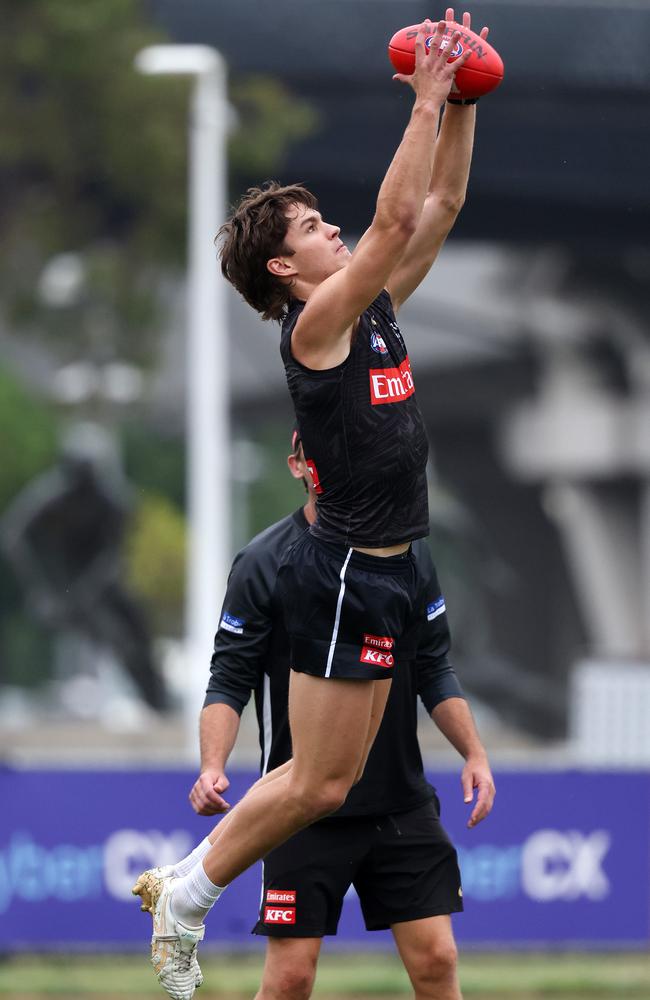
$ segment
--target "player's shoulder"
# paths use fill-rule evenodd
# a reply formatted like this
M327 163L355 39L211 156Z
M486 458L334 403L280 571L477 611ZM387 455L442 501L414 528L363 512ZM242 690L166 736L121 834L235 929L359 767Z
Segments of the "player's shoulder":
M394 319L394 310L391 295L387 288L383 288L376 297L368 308L376 310L386 314L390 319Z
M235 558L235 564L242 564L250 566L271 560L280 560L287 547L300 537L307 528L307 523L301 508L264 529L252 538L250 542L242 548Z

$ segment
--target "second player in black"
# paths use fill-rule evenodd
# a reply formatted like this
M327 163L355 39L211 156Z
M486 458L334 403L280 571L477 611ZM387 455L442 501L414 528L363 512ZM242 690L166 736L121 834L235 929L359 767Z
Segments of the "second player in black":
M467 760L462 776L466 802L471 800L471 787L477 785L480 792L469 823L479 822L492 808L493 786L486 757L448 655L450 643L446 609L427 544L423 540L414 544L414 559L423 596L421 619L414 627L402 669L396 673L384 718L362 777L338 812L295 835L265 858L263 895L255 933L269 937L263 981L257 1000L305 1000L310 997L323 935L335 934L345 894L354 884L368 930L391 928L418 996L423 995L424 978L455 990L455 955L449 915L463 908L456 852L440 822L438 797L425 777L417 735L417 701L419 696L434 721ZM311 498L305 506L259 534L234 559L216 639L201 723L202 768L190 796L194 810L209 816L226 810L226 763L237 736L241 712L254 692L260 740L262 773L281 765L291 754L287 709L289 678L289 645L276 580L286 548L302 537L314 516L315 490L295 433L289 463L293 476L303 476Z

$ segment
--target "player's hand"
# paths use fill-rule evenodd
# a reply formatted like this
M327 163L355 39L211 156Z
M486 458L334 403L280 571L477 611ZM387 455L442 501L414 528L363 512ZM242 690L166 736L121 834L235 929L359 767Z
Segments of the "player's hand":
M228 789L230 782L224 773L216 769L206 769L200 774L189 795L189 800L196 814L208 816L227 812L231 805L222 797L222 793Z
M474 790L477 790L476 801L467 824L468 828L474 827L488 815L492 808L496 790L492 774L486 757L482 756L474 758L468 758L462 772L461 781L465 804L471 804L474 799Z
M445 34L446 23L443 19L434 26L428 19L419 28L415 42L415 68L412 75L395 74L392 79L409 84L415 92L419 100L431 102L441 106L449 95L456 71L470 58L471 50L466 48L460 56L452 62L448 62L448 53L454 49L460 37L460 31L455 30L448 39ZM428 52L426 42L430 36L431 40Z
M471 29L471 15L468 11L463 13L462 21L463 27L467 29ZM446 9L445 21L450 22L455 22L454 8L451 7ZM481 38L486 39L489 32L489 28L484 26L479 33Z

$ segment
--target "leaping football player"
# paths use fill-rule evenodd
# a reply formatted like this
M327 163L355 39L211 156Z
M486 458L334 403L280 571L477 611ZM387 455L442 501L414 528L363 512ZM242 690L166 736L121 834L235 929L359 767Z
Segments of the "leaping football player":
M395 77L412 87L415 97L409 123L380 188L373 222L350 254L336 226L322 219L315 196L300 185L282 187L274 182L248 192L218 235L223 274L264 319L276 319L282 326L280 347L308 467L318 496L316 522L291 546L278 572L277 587L289 636L291 673L288 706L293 756L259 780L218 826L211 841L197 849L194 866L182 878L162 878L150 873L142 881L154 915L152 960L161 984L175 1000L191 1000L197 980L196 948L204 933L203 920L228 883L300 830L340 808L361 777L388 700L392 677L406 660L407 638L424 612L424 598L412 543L429 532L426 472L428 445L405 343L396 322L396 312L429 272L464 203L474 140L476 106L448 102L455 73L469 57L469 49L452 63L447 61L461 34L455 30L447 40L445 21L421 24L416 40L414 74Z

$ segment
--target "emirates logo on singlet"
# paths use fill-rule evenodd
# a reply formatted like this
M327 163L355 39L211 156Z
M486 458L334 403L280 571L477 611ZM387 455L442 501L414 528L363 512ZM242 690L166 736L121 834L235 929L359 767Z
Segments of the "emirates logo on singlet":
M406 357L399 367L388 368L370 369L369 373L370 379L370 397L372 405L400 402L411 396L415 390L409 359Z

